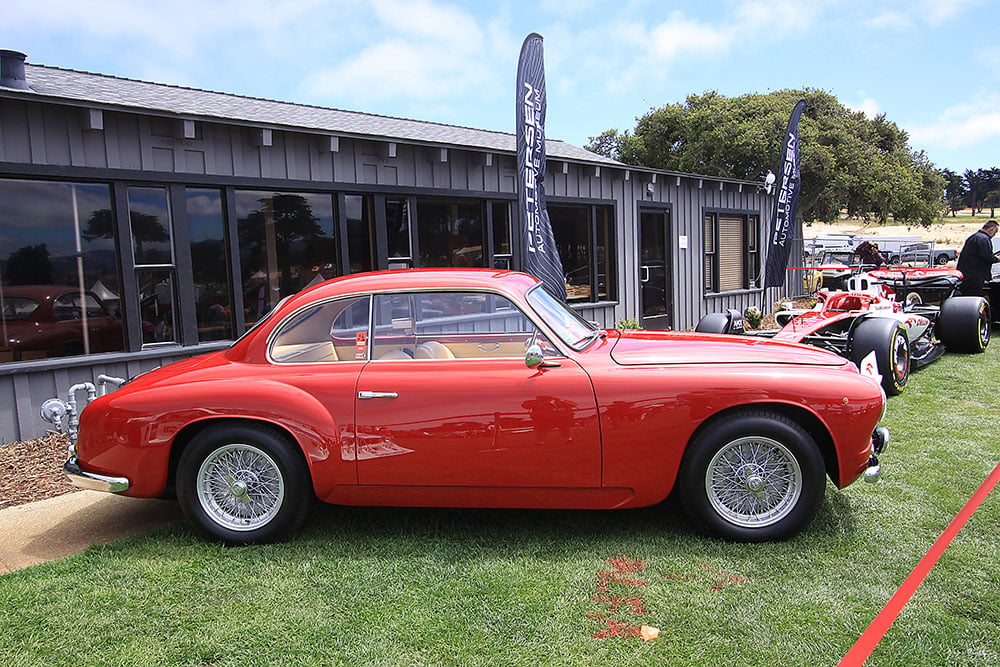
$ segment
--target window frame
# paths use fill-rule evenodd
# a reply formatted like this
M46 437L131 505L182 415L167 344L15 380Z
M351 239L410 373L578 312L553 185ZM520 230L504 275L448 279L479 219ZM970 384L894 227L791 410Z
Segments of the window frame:
M761 246L762 230L760 213L755 211L727 209L704 209L702 217L703 252L704 260L702 276L702 286L705 295L718 295L746 291L761 291ZM740 245L739 252L739 287L727 286L723 287L726 278L731 279L737 276L723 274L727 259L732 260L732 253L727 253L722 241L724 235L723 220L730 222L736 222L739 226Z
M557 249L560 245L559 230L553 220L553 210L565 209L586 210L586 267L590 280L589 293L584 296L566 299L568 304L575 305L602 303L613 303L618 301L618 266L616 248L616 207L605 200L578 200L549 198L547 209ZM603 291L598 281L603 274L605 281ZM605 271L601 275L600 268L603 257ZM604 246L598 245L603 236ZM567 267L563 263L564 275ZM603 248L602 252L597 251L599 247ZM583 269L582 265L575 270ZM561 253L560 260L564 260Z

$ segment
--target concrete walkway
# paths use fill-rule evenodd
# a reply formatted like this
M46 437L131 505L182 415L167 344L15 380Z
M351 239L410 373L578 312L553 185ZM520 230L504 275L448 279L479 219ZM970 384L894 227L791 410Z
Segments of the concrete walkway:
M0 575L28 566L80 553L92 544L105 544L120 538L145 532L159 525L182 518L177 502L157 499L137 499L94 491L83 490L36 502L0 510Z

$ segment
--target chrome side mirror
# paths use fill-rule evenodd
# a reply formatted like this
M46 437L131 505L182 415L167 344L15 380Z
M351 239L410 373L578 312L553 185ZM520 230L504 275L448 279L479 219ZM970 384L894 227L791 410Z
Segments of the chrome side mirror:
M527 349L525 357L525 363L528 368L542 368L557 367L561 365L557 362L546 360L541 346L537 343L533 343Z

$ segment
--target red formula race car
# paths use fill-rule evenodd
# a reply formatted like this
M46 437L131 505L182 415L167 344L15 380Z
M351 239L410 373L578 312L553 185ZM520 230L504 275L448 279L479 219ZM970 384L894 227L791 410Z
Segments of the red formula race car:
M691 333L602 330L585 321L523 273L486 270L428 269L361 274L331 280L291 297L227 350L180 362L141 375L88 404L78 416L78 438L65 470L78 485L142 497L161 496L173 486L184 514L204 537L234 544L277 540L300 526L313 499L347 505L613 509L655 505L676 489L695 526L724 538L747 541L786 539L806 527L822 501L827 475L841 488L864 476L875 481L888 432L878 425L886 403L880 386L842 358L815 348L762 340ZM42 412L76 430L76 407L52 398ZM98 392L87 382L70 391Z
M810 309L780 308L774 317L780 329L750 332L743 331L740 313L714 313L702 318L695 330L703 332L728 333L747 333L776 340L809 344L834 352L855 362L863 372L880 377L886 392L891 395L899 394L907 383L911 370L935 361L946 351L973 353L985 351L990 339L990 304L981 297L954 296L962 274L954 269L896 267L856 274L848 278L845 290L822 290L817 293L817 305Z

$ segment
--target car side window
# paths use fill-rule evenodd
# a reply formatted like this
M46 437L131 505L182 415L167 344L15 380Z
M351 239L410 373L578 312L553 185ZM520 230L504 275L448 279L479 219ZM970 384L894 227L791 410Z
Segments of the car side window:
M379 295L376 299L376 326L373 343L373 360L478 359L523 358L528 345L536 341L549 356L557 354L556 348L512 302L503 296L484 292L422 292L409 294Z
M326 302L304 309L282 324L271 342L270 355L276 363L322 363L363 360L367 359L367 343L369 320L370 296L358 296Z
M80 319L82 315L78 300L74 298L74 294L65 294L56 298L53 304L53 315L55 320L60 321L64 321Z

